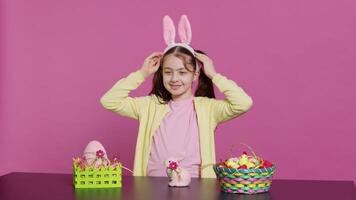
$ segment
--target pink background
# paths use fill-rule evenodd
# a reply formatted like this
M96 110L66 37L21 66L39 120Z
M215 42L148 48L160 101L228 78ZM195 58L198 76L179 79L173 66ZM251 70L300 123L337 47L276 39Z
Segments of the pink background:
M1 41L0 98L0 175L16 171L25 172L71 173L72 157L81 155L86 143L93 139L101 140L110 155L118 154L125 165L132 169L138 122L110 113L101 107L99 99L115 82L129 73L140 68L144 58L154 51L162 51L165 47L162 35L162 16L169 14L176 24L181 14L187 14L192 25L193 35L192 46L207 52L214 61L217 71L238 83L254 100L254 106L246 115L223 124L216 131L217 158L227 158L230 146L235 143L234 154L239 154L246 149L237 144L244 142L252 146L256 153L276 163L278 170L275 178L285 179L356 180L355 138L356 100L356 59L355 55L356 47L356 3L352 0L278 0L262 1L258 0L204 1L104 1L82 0L71 1L23 0L2 0L0 7L0 35ZM139 89L133 92L133 96L146 95L151 87L151 80L147 80Z

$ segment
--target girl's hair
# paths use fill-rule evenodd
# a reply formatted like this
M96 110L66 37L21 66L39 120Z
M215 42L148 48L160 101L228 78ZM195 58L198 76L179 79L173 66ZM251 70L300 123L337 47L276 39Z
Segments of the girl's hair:
M168 90L164 87L162 71L163 71L163 62L166 56L171 54L182 60L184 66L188 71L195 72L196 70L196 65L197 61L202 67L203 63L196 59L190 51L185 48L180 46L176 46L168 50L163 56L160 63L159 69L156 71L152 80L153 86L151 91L149 94L153 94L157 96L162 98L163 102L159 102L164 104L169 102L172 98L172 97ZM212 80L206 76L204 72L200 68L199 82L197 88L195 92L195 96L198 96L211 98L215 98L215 95ZM194 50L199 53L205 54L204 52L199 50ZM193 71L189 69L193 67Z

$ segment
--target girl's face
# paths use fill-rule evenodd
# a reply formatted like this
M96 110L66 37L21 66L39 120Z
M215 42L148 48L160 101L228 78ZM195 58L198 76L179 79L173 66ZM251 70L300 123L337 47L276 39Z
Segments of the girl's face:
M199 72L194 73L194 69L192 66L188 66L189 70L186 69L181 59L171 54L170 54L165 57L163 64L162 70L163 82L165 88L169 91L172 96L172 100L181 100L186 99L192 96L192 84L199 76Z

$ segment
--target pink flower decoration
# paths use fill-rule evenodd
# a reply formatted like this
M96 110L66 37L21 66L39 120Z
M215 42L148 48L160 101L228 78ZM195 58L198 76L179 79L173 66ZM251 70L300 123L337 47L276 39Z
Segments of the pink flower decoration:
M172 162L169 163L169 169L174 170L176 170L178 166L177 162L172 161Z
M103 158L105 154L102 150L98 150L97 152L96 150L96 156L99 158Z
M112 162L118 162L119 160L118 156L114 156L112 159Z

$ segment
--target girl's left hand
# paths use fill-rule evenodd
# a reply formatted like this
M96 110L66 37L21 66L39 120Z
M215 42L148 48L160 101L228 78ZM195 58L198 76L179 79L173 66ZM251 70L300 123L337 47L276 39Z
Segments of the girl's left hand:
M200 61L203 63L203 67L202 67L205 74L211 79L213 78L216 73L217 75L217 72L215 70L212 59L211 59L206 55L201 53L195 52L195 57Z

